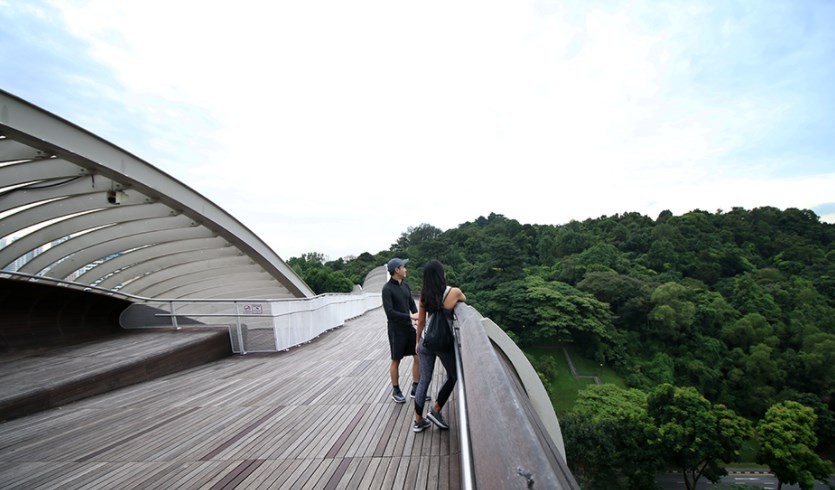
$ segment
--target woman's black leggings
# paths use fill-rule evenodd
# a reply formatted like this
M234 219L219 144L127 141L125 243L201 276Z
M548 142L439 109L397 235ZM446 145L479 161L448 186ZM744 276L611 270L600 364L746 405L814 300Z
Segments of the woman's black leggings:
M436 357L440 358L441 362L447 373L447 378L440 390L436 400L440 407L443 407L450 397L455 384L457 380L457 373L455 361L455 355L453 349L445 353L435 353L430 351L419 345L419 353L420 381L416 389L415 398L415 410L418 415L423 416L426 394L433 375Z

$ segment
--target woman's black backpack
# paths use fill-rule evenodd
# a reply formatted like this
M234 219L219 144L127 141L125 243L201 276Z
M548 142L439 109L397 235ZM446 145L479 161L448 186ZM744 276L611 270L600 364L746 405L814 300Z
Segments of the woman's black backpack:
M452 310L446 310L442 309L431 316L424 335L423 347L430 351L437 353L448 352L452 349L454 340L452 325L453 314Z

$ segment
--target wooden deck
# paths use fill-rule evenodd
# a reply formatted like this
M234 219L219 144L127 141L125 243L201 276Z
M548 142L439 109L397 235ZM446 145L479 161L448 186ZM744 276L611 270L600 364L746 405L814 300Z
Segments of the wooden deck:
M342 489L459 488L459 453L455 395L444 409L452 429L444 432L434 427L418 434L412 433L413 403L395 404L390 397L388 348L384 313L379 307L304 346L283 353L236 356L0 424L0 489L172 488L240 489L293 488ZM401 362L401 386L411 385L411 358ZM444 371L439 362L429 391L434 396L443 379Z

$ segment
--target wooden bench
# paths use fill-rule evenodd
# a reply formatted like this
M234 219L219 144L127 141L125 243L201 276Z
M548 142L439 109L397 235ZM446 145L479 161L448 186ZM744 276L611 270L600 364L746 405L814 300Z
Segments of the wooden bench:
M205 328L200 330L186 330L160 329L124 332L73 345L43 347L0 354L0 420L6 420L49 408L56 407L85 398L203 364L232 355L227 328Z

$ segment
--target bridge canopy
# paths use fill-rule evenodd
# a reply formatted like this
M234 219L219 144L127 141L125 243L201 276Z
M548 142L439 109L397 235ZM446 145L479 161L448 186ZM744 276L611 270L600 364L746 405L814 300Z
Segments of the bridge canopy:
M313 297L313 291L269 246L235 218L203 196L147 162L89 132L0 89L0 270L74 282L146 298L255 298L272 299Z

